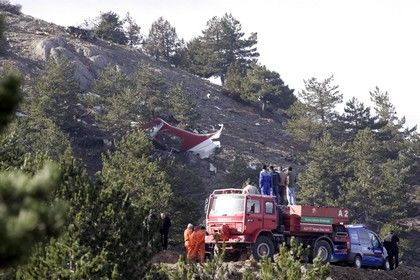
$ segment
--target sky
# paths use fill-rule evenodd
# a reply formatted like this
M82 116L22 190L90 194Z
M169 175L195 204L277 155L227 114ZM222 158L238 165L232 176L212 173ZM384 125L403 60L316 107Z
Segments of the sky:
M14 0L10 2L21 4L23 13L64 26L81 24L85 19L97 17L100 12L114 11L123 17L128 11L142 29L142 33L147 34L152 22L162 16L176 28L178 36L187 41L194 37L199 36L210 18L230 13L241 22L243 31L248 35L252 32L258 32L258 50L260 54L259 61L270 69L278 72L285 83L298 92L304 87L304 79L315 77L321 80L333 74L345 101L355 96L364 103L370 105L369 94L376 86L389 93L391 102L395 105L399 117L405 116L409 126L420 124L420 89L417 83L420 72L420 1L414 0L262 0L258 1L240 0L95 0Z

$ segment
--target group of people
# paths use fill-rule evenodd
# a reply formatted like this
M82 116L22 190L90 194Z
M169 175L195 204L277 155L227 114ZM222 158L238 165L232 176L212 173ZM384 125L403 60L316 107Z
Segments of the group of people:
M281 167L277 168L271 165L269 171L266 164L265 166L264 164L259 176L259 190L254 186L248 185L243 189L243 193L249 193L275 196L278 204L284 204L285 200L284 198L286 193L288 205L296 205L296 189L297 177L293 170L291 166L287 168Z
M201 263L205 261L205 240L206 232L204 226L198 225L194 227L193 224L188 224L188 225L184 232L184 244L186 251L187 258L191 261L197 261ZM168 246L168 238L169 230L171 226L171 220L165 212L160 214L161 219L160 224L160 228L161 246L163 250L167 250Z
M193 261L197 261L201 263L205 262L205 236L206 234L205 227L199 225L194 227L192 224L188 224L188 225L184 232L184 244L188 260Z

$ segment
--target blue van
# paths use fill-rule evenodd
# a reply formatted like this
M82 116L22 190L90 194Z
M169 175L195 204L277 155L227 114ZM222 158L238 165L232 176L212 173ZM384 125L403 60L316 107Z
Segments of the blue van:
M348 232L350 240L350 244L349 244L347 261L352 264L357 268L361 268L362 266L375 267L380 267L386 270L390 270L390 265L388 259L388 255L386 250L383 246L377 234L370 230L364 225L347 225L346 228Z

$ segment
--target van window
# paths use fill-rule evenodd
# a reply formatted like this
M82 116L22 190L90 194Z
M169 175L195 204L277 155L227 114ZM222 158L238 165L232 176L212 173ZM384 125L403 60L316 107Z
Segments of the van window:
M351 243L358 244L360 243L359 238L357 231L358 230L353 229L349 229L349 232Z
M369 235L371 242L371 243L374 248L381 248L381 245L378 239L374 233L370 232L369 231Z
M274 206L273 202L271 202L267 201L266 203L265 201L265 213L268 214L273 214L274 212Z
M247 212L245 213L250 214L252 213L256 214L260 213L260 201L256 199L251 199L247 200Z
M367 230L365 229L358 229L358 233L360 242L360 244L362 244L366 246L367 246L371 245L371 241Z

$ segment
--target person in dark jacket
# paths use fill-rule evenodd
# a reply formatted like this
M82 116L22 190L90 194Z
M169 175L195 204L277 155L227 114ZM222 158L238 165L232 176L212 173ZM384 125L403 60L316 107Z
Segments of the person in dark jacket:
M171 221L169 217L164 213L161 213L161 223L160 227L161 241L163 250L167 250L168 244L168 239L169 229L171 226Z
M397 235L394 231L390 231L384 238L384 240L383 244L386 250L387 250L390 267L391 270L398 267L399 261L399 256L398 258L399 253L399 249L398 245L399 241L399 237Z
M287 169L281 166L280 169L279 173L280 177L280 191L281 203L282 205L285 201L286 193L287 173Z
M275 195L277 204L281 204L282 198L280 192L280 175L278 171L273 167L275 166L270 166L270 170L272 177L272 189L273 195L274 197Z
M267 170L267 166L263 164L263 168L261 172L260 171L259 181L259 185L261 192L262 195L271 195L272 187L272 178L271 173Z

